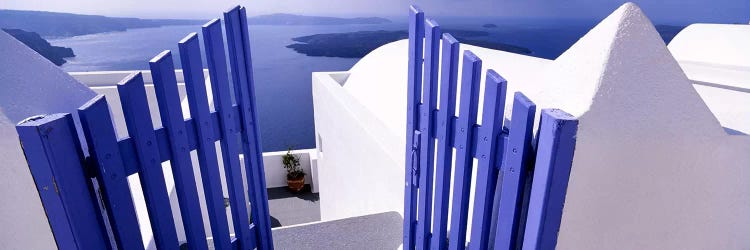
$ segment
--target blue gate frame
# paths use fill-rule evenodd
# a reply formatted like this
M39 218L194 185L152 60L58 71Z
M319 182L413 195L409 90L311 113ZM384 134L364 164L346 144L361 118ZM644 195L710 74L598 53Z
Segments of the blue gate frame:
M117 139L106 98L97 96L78 109L83 134L78 132L72 114L55 114L30 118L17 125L17 131L58 247L64 249L144 249L127 177L138 173L141 182L156 246L160 249L180 249L161 164L166 161L170 162L189 249L208 249L190 152L196 150L204 189L209 220L215 249L273 249L260 135L258 127L246 8L238 6L224 13L225 30L229 54L225 55L221 20L214 19L202 27L215 110L210 111L197 32L191 33L178 44L189 103L191 118L183 119L171 51L164 51L149 62L155 88L163 128L153 128L141 72L132 74L117 85L129 137ZM215 145L220 140L235 237L230 238ZM244 156L245 177L242 175L241 152ZM247 212L246 190L252 211ZM247 191L243 186L243 178L248 182ZM231 73L231 83L227 74L228 69Z
M536 105L520 92L514 93L511 120L503 124L506 98L507 81L492 69L487 69L481 125L477 123L477 118L482 60L470 51L464 51L461 84L457 84L459 52L459 42L449 34L443 34L436 21L427 19L418 7L411 6L409 30L405 180L403 240L404 249L544 249L555 248L574 152L578 120L561 110L547 109L542 111L536 139L533 135ZM476 179L471 226L468 222L472 175ZM456 91L459 86L461 92L458 118L454 116L456 109ZM440 93L440 108L436 106L438 89ZM477 160L477 173L473 173L473 161ZM472 234L467 240L467 229L470 225ZM453 200L449 201L452 186ZM453 172L453 184L449 183ZM448 226L449 213L452 222Z

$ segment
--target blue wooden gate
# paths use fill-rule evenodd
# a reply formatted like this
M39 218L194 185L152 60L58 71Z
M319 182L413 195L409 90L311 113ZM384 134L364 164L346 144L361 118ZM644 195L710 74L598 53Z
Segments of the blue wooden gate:
M77 133L72 114L55 114L30 118L17 126L17 131L58 247L64 249L143 249L144 245L127 179L129 175L138 174L141 182L156 246L160 249L180 249L161 164L169 160L189 249L208 249L207 237L199 205L199 200L190 152L196 149L213 241L214 249L273 249L264 170L257 120L252 66L245 8L238 6L224 13L224 31L220 19L214 19L202 27L203 41L209 72L215 112L209 108L198 35L194 32L179 42L180 60L183 70L191 118L183 119L171 51L164 51L149 62L157 97L163 128L153 128L143 80L140 73L131 74L117 86L130 137L117 139L106 98L99 95L78 109L83 134ZM215 143L220 140L235 238L230 236ZM243 178L247 183L247 189L251 211L247 211ZM240 156L242 152L246 175L242 175ZM229 67L225 52L224 37L228 45Z
M474 249L553 249L556 243L573 155L578 121L563 111L551 109L542 111L536 140L533 136L536 105L520 92L514 94L511 121L503 124L507 81L490 68L486 74L481 125L477 124L477 118L482 60L468 50L459 58L459 42L449 34L443 34L437 22L425 18L422 11L413 5L410 10L406 150L406 163L404 209L404 249L462 249L467 248ZM473 210L469 210L472 175L475 179ZM457 87L461 88L459 115L455 117ZM463 60L461 84L457 84L459 59ZM471 236L467 239L467 227L471 227ZM472 224L467 223L470 211L472 215ZM477 172L472 174L475 159ZM452 186L452 201L449 200ZM440 95L438 107L438 87Z

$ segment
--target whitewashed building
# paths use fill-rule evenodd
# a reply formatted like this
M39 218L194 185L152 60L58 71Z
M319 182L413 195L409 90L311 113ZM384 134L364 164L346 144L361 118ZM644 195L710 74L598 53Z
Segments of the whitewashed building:
M696 24L685 29L667 47L646 15L634 4L625 4L599 24L556 60L548 60L461 44L461 50L470 50L483 60L483 70L493 69L508 80L508 94L520 90L541 108L561 108L580 119L577 143L557 247L561 249L739 249L750 247L746 236L750 229L750 190L750 176L746 170L750 165L750 80L750 47L742 45L750 42L750 25ZM323 219L335 219L378 212L403 210L404 151L406 115L407 41L403 40L382 46L368 55L347 72L321 72L312 74L322 213ZM510 117L512 98L507 98L506 118Z
M483 60L484 70L493 69L508 80L509 94L520 90L541 108L561 108L580 119L577 143L557 247L563 249L750 249L750 188L750 98L750 25L696 24L684 29L667 47L645 14L635 4L626 4L610 15L556 60L549 60L461 44L461 50L470 50ZM402 40L382 46L364 57L348 72L313 72L316 148L299 151L310 182L320 194L321 220L329 221L384 212L403 212L404 153L406 114L407 40ZM114 85L127 74L122 72L65 73L5 33L0 31L0 133L0 157L4 161L0 181L3 185L0 225L14 230L0 230L0 242L8 249L53 249L55 243L15 133L14 124L31 115L73 111L97 93L104 94L111 100L119 100ZM279 162L279 152L264 153L268 187L284 186L282 167L269 165ZM143 197L135 196L139 217L146 217ZM146 246L152 246L149 225L143 222L142 227ZM114 113L118 129L124 128L122 114ZM156 111L153 90L147 88L152 109ZM506 105L506 120L511 116L511 97ZM140 190L137 178L132 178L131 189ZM112 111L119 112L119 102L111 101Z

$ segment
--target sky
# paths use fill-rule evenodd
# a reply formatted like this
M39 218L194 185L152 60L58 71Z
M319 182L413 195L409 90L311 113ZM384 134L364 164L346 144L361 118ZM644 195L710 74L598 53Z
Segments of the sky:
M369 16L379 16L390 17L406 15L409 4L417 4L429 14L437 16L484 16L507 17L600 19L605 17L619 6L626 2L622 0L416 0L243 0L122 0L118 1L86 0L0 0L0 9L38 10L126 17L198 19L208 19L216 16L229 7L239 4L248 7L248 16L275 13L286 13L350 17ZM750 0L631 0L641 7L652 20L669 23L716 22L723 23L747 23L750 19Z

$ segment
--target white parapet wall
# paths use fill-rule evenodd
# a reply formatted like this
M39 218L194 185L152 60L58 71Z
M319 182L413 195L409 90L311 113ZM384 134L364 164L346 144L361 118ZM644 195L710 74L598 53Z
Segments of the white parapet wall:
M287 186L286 179L286 171L282 162L282 158L288 151L278 151L276 152L264 152L263 157L267 188L285 187ZM290 153L296 157L298 157L300 161L300 166L306 174L305 177L305 184L310 184L313 192L316 192L317 185L315 185L314 178L313 169L317 168L316 149L304 149L302 150L292 150Z
M0 240L7 249L55 249L55 243L40 200L19 144L14 125L28 116L62 112L76 114L76 109L97 94L104 95L108 101L117 132L119 137L128 136L117 88L117 84L128 75L137 72L142 72L151 115L155 127L161 126L153 83L149 71L110 71L65 73L51 63L5 33L0 31L0 65L20 65L16 67L3 67L0 71L0 85L4 91L0 92L0 156L5 162L0 180L4 184L2 200L5 205L0 206L0 210L4 215L0 221L0 225L15 229L0 231ZM155 249L144 197L138 177L134 175L128 178L138 217L145 246L149 249ZM287 151L263 152L267 188L282 187L286 186L286 172L280 159ZM317 171L317 154L315 149L291 150L293 155L300 158L301 167L306 174L305 182L311 185L313 193L318 191L316 175ZM179 240L184 241L185 237L169 162L164 162L163 167L172 207L173 216L177 225ZM210 235L210 229L201 182L200 172L196 155L193 152L194 171L198 185L205 230ZM180 98L185 99L185 88L182 71L175 70ZM185 117L189 117L188 104L183 105ZM226 186L224 171L220 171L222 182ZM217 143L217 152L222 152ZM220 166L223 170L223 162L219 161ZM223 196L228 197L225 188ZM207 80L209 74L204 69Z
M127 131L117 88L117 83L129 75L136 72L142 73L151 115L155 127L161 127L159 112L153 82L149 71L101 71L97 72L73 72L69 74L98 94L106 95L119 137L127 136ZM147 210L139 179L135 174L128 178L136 209L143 238L148 249L155 249ZM286 172L281 159L288 151L279 151L277 152L263 152L263 159L267 188L286 187ZM315 176L317 169L317 155L314 149L303 149L299 150L291 150L291 154L300 159L300 166L306 174L305 184L310 184L313 192L318 192L317 180ZM182 221L169 162L164 162L162 166L170 199L174 219L177 224L177 230L179 241L185 241L185 235L182 225ZM201 182L201 174L196 153L192 153L193 170L197 184L205 230L209 236L211 231L205 203L205 196ZM189 110L186 99L185 85L182 70L175 70L184 116L186 118L190 117ZM213 105L208 71L204 69L209 100L209 105ZM220 174L223 186L226 187L226 179L223 169L223 161L219 161ZM216 151L221 155L221 148L217 142ZM223 197L228 197L227 189L223 188ZM241 162L244 168L244 156L240 155ZM229 222L231 226L231 216L227 216ZM227 215L232 214L227 207ZM248 183L243 182L246 189ZM233 234L233 227L229 231Z
M161 127L161 120L159 116L154 86L150 71L99 71L95 72L71 72L70 75L80 82L87 86L98 94L104 95L108 102L117 130L119 138L127 135L127 131L126 127L119 95L117 88L117 84L129 75L138 72L142 74L144 82L152 120L155 127ZM176 70L175 73L178 84L178 90L180 98L184 99L186 95L184 79L182 70ZM208 77L207 69L203 74Z
M116 84L128 75L139 71L111 71L66 73L4 33L0 31L0 50L4 56L0 58L0 65L11 65L22 62L23 67L5 67L0 70L0 85L6 91L0 92L0 155L5 162L0 180L4 184L2 200L4 204L0 209L4 215L0 221L0 225L15 229L0 231L0 240L7 249L55 249L55 243L40 200L18 141L18 137L15 131L15 124L25 118L33 115L63 112L75 114L78 107L97 94L103 94L108 101L119 137L128 136ZM138 217L145 246L149 249L155 249L144 197L138 177L134 175L128 178ZM286 172L280 159L287 151L263 152L265 175L268 188L281 187L286 186ZM317 154L315 149L291 150L293 155L300 158L300 166L307 175L305 179L306 183L311 185L312 191L317 193ZM169 162L165 162L162 166L171 201L173 216L177 225L179 240L184 241L185 237ZM142 71L151 115L155 127L161 126L153 84L149 71ZM208 234L211 232L206 209L203 189L200 184L201 177L196 155L193 152L194 171L198 185L204 226ZM180 98L185 98L185 89L181 70L176 70ZM187 105L183 105L185 117L189 117ZM220 171L222 182L226 186L224 171ZM217 152L222 152L217 143ZM221 170L224 162L219 161ZM225 188L224 196L229 197Z
M750 231L750 143L750 114L747 110L750 94L745 90L749 85L732 88L707 87L698 82L697 72L683 69L685 60L675 59L645 14L635 4L625 4L593 29L556 60L547 60L461 44L461 50L470 50L483 60L483 70L494 69L508 80L508 94L520 91L537 104L537 109L560 108L576 116L580 122L576 148L557 247L561 249L741 249L750 248L747 236ZM380 47L363 58L348 72L313 73L316 134L318 141L321 214L323 220L384 211L402 211L403 203L407 63L407 42L403 40ZM735 74L722 74L727 80L714 83L746 82L750 68L741 64L731 68ZM739 44L750 44L750 39L719 28L710 37L728 36ZM747 55L747 47L716 44L729 53ZM700 59L715 64L738 64L717 54L715 60ZM511 97L506 104L506 120L511 116ZM701 35L684 38L702 45Z
M104 95L108 101L119 137L127 136L127 131L117 88L117 83L132 73L140 72L143 77L149 105L151 117L155 127L161 127L161 125L153 82L150 71L99 71L95 72L71 72L70 75L80 82L84 84L97 93ZM284 169L281 164L281 157L288 152L280 151L277 152L263 152L266 171L267 188L286 186ZM292 150L292 154L300 158L301 166L307 175L306 180L306 184L313 184L312 171L316 154L310 154L314 149L302 149L300 150ZM186 96L184 79L182 70L178 69L175 72L180 97L183 101L183 113L185 118L190 117L189 112L189 108L185 100ZM209 80L208 70L204 69L210 105L213 105Z

